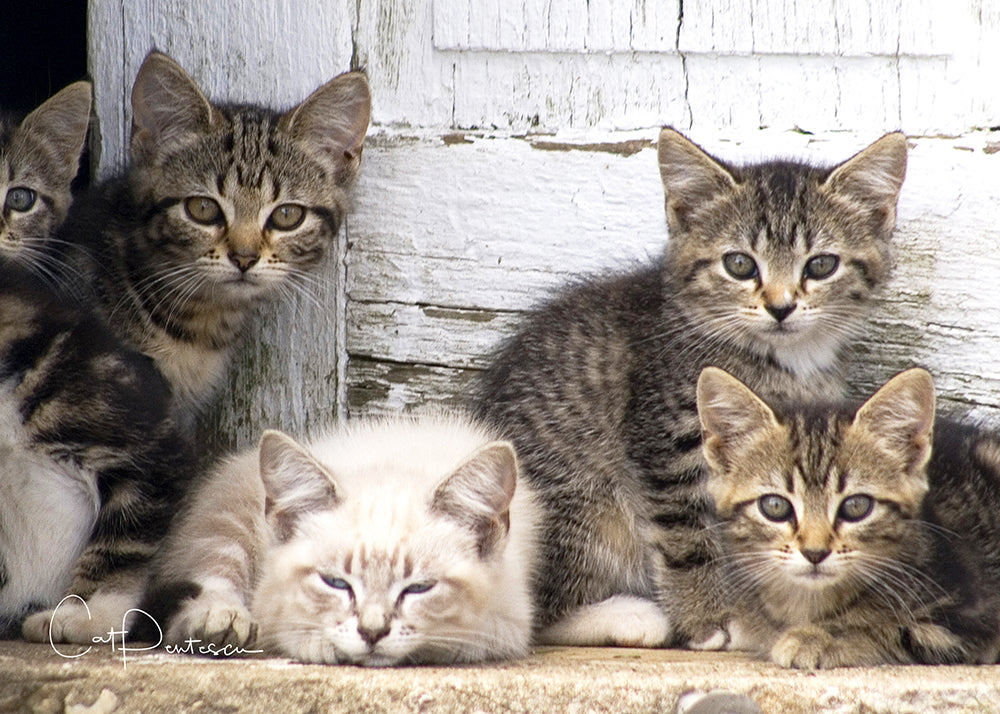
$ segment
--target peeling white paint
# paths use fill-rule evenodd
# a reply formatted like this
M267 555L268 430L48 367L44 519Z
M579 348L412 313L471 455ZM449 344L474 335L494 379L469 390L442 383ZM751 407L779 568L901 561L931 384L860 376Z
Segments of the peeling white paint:
M863 393L908 364L921 363L934 371L945 404L987 415L1000 410L1000 231L998 189L1000 135L981 129L1000 125L1000 5L989 0L840 2L783 0L695 2L635 0L357 0L348 4L323 2L91 0L91 64L103 145L102 171L119 166L124 157L129 85L144 55L154 46L169 52L215 97L288 106L352 63L366 67L374 93L374 123L341 252L327 269L321 302L269 309L253 333L213 427L240 443L252 442L262 425L302 431L339 414L393 410L417 403L452 403L491 351L516 326L519 314L571 280L655 259L667 237L654 146L659 125L675 124L718 155L739 161L784 156L840 161L887 131L901 128L916 138L900 203L896 276L874 318L869 340L857 359L856 392Z

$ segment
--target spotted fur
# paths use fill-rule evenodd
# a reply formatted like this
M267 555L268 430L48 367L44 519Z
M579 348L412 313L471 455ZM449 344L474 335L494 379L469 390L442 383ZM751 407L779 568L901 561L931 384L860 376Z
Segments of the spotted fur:
M528 483L537 489L547 512L542 561L549 564L538 579L540 637L552 643L654 645L666 643L718 646L720 633L715 614L716 581L705 565L719 554L709 529L711 506L702 489L703 465L694 390L699 372L706 364L727 368L765 395L807 398L841 393L846 354L890 269L890 238L906 161L906 144L901 134L889 134L838 167L819 167L784 161L738 167L716 160L675 131L664 128L658 145L670 238L661 263L632 273L589 280L560 294L529 316L519 333L505 345L483 377L476 399L478 413L499 426L519 450Z

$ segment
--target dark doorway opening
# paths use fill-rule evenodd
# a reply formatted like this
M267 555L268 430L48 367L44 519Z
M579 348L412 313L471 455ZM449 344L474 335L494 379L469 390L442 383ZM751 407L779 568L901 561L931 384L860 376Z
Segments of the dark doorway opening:
M87 0L0 0L0 103L0 109L23 114L32 110L53 94L72 82L87 78L87 53L86 40ZM86 182L88 162L84 159L78 183Z

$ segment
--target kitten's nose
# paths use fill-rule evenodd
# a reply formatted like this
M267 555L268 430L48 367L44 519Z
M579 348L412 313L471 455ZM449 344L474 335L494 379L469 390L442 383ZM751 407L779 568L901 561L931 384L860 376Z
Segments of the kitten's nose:
M260 257L259 253L252 251L229 251L228 258L240 271L244 273L254 266L259 261Z
M358 623L358 633L370 647L390 633L391 625L387 622L383 622L377 625L365 624Z
M807 560L814 565L817 565L827 558L830 553L830 549L823 549L805 548L800 551Z
M794 302L789 304L779 305L766 304L765 308L770 315L779 323L785 319L795 310L797 305Z

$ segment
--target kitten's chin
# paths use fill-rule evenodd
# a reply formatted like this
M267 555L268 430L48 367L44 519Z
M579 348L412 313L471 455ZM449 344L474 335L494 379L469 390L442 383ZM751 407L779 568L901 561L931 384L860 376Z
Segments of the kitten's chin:
M256 301L267 297L273 290L272 281L264 280L254 276L238 276L215 281L211 287L215 301L234 303L235 304Z
M841 339L836 333L814 327L810 329L792 329L769 330L758 333L757 338L767 355L794 374L803 377L825 372L836 366L839 361L838 355L842 345Z
M792 575L792 581L796 587L811 591L822 591L836 584L841 580L841 576L827 568L814 568L810 566L803 566L800 570L796 570Z

